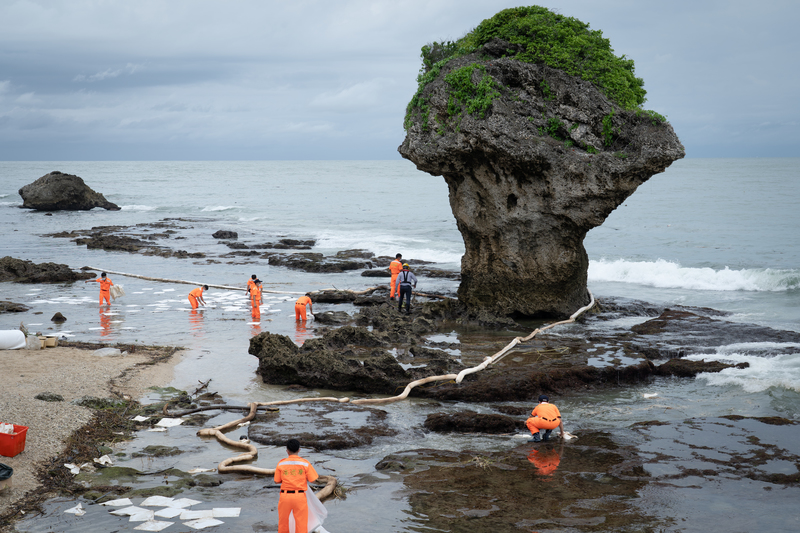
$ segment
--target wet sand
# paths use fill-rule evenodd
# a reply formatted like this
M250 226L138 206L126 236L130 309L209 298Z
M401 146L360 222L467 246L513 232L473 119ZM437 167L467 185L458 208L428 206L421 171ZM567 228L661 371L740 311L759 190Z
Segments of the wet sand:
M0 367L3 381L0 387L0 421L28 427L24 451L14 457L0 456L0 462L13 468L12 486L0 492L0 515L4 514L14 502L20 499L28 492L40 486L37 480L37 468L44 462L57 456L63 450L65 439L92 419L92 409L72 404L73 400L88 396L103 398L126 396L135 399L141 398L148 387L166 385L172 380L174 367L181 359L180 353L152 364L156 351L142 350L124 355L100 356L94 354L101 345L83 349L59 346L37 350L0 350ZM34 397L45 392L60 395L64 401L43 401Z

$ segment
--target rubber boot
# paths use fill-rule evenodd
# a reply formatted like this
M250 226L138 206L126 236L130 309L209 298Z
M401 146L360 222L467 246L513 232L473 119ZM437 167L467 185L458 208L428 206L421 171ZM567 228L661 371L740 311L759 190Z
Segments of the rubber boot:
M541 441L540 434L539 432L535 433L534 433L532 437L528 442L539 442Z
M552 430L548 430L550 429L546 430L542 439L542 441L546 442L549 441L550 435L552 432Z

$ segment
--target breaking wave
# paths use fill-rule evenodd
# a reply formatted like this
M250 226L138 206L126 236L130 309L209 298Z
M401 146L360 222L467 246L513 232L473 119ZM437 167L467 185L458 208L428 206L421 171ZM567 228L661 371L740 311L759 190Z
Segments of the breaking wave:
M659 259L653 262L641 262L622 260L601 260L590 262L588 273L589 281L596 282L615 282L630 283L661 288L716 291L770 291L775 292L786 291L800 288L800 271L775 269L750 269L734 270L727 268L720 270L709 268L695 268L683 267L677 263Z

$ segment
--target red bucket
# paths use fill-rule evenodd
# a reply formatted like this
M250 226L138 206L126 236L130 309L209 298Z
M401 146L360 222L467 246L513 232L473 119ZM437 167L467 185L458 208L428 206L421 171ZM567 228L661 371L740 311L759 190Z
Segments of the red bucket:
M25 447L26 435L28 427L14 424L13 427L14 432L10 434L0 433L0 456L13 457L17 455L23 451Z

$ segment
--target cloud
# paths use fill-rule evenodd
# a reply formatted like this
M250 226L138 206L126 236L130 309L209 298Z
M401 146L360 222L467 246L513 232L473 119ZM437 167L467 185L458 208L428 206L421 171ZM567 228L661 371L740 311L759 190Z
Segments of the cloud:
M81 138L84 159L114 153L147 160L149 154L212 154L217 158L287 157L292 154L312 158L341 153L364 158L397 157L396 146L402 142L404 109L416 89L420 47L430 41L456 39L499 10L521 4L511 0L294 0L239 0L234 7L212 0L103 0L18 0L0 3L0 74L0 146L13 142L22 149L2 153L44 159L67 152ZM800 4L782 0L762 0L757 10L741 0L729 2L597 0L543 0L535 2L588 23L610 40L617 54L625 54L636 62L636 73L645 80L649 107L668 117L691 157L715 153L755 153L768 144L800 147L799 70L791 68L800 40L793 27ZM800 157L797 148L783 153Z
M366 109L383 103L386 89L396 84L395 80L384 78L377 78L368 81L352 85L337 92L328 92L322 93L313 98L309 105L314 108L336 111L350 111L360 109Z
M131 75L142 66L129 63L124 68L113 70L110 69L87 76L82 74L78 75L73 78L73 82L93 82L102 81L109 78L115 78L124 74Z

